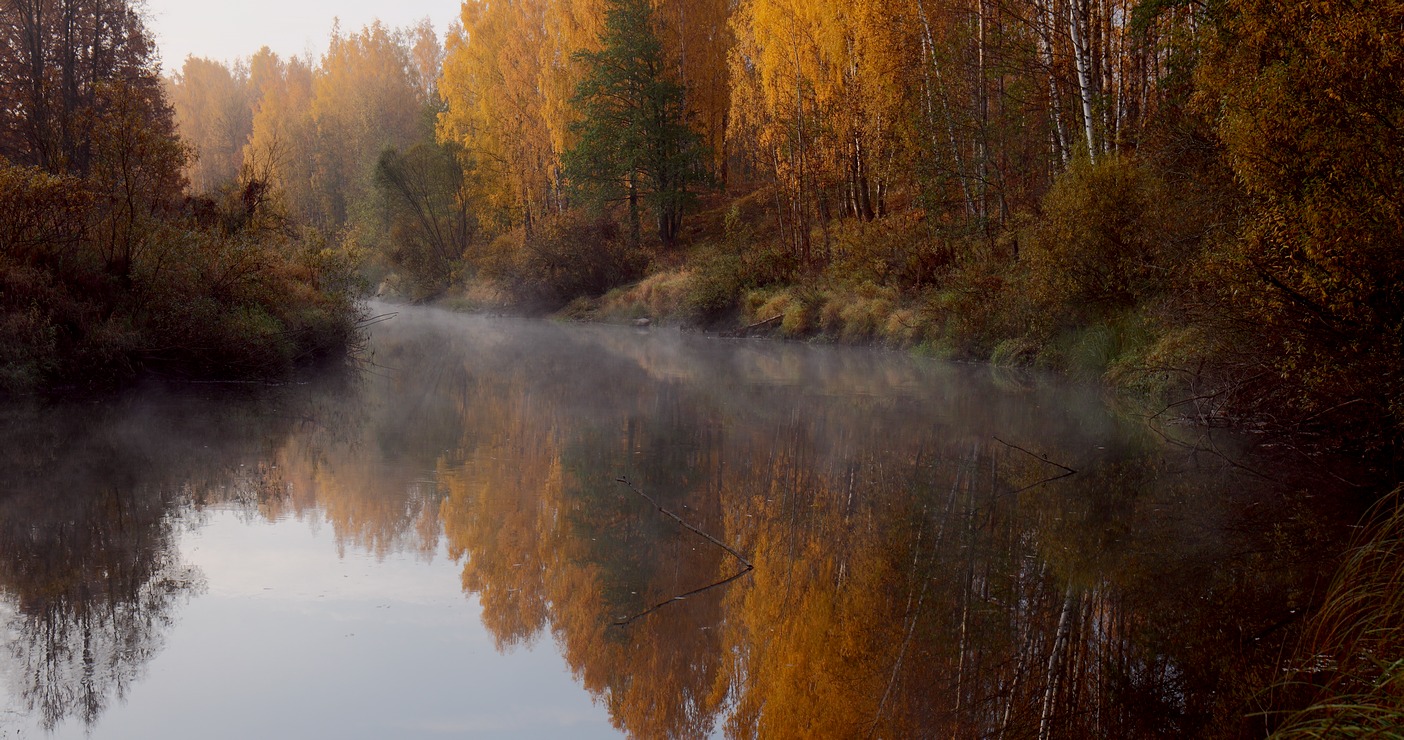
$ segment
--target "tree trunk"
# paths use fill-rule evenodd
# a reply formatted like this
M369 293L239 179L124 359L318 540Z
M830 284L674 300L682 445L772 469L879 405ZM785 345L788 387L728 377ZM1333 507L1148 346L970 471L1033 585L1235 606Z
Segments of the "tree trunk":
M1062 655L1066 648L1070 633L1073 613L1078 603L1077 594L1070 583L1066 589L1065 597L1045 676L1045 685L1041 706L1038 740L1045 740L1051 736L1054 704L1059 687L1059 678L1061 673Z
M1076 70L1082 108L1084 128L1089 159L1095 164L1097 152L1094 130L1093 98L1091 57L1086 38L1085 17L1086 8L1081 0L1073 0L1069 4L1069 30L1072 42Z
M1068 146L1069 138L1063 117L1063 107L1056 74L1053 41L1056 31L1056 14L1052 6L1053 0L1044 0L1038 4L1039 26L1037 32L1042 60L1047 69L1046 75L1052 123L1052 133L1054 148L1059 164L1065 166L1068 161Z
M925 115L930 136L933 156L940 148L938 141L935 106L936 86L940 88L941 104L948 144L955 164L964 202L967 218L975 217L975 207L954 129L943 81L941 77L930 22L922 0L917 1L919 19L922 25L923 73ZM933 86L933 72L936 78Z
M630 245L637 250L641 245L641 219L639 202L637 177L636 173L630 173L628 179L628 205L629 211Z

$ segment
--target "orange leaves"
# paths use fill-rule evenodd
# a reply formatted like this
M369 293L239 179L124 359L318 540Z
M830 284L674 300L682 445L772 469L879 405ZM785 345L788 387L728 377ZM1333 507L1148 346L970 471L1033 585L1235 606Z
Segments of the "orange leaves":
M168 91L180 135L194 151L186 172L195 193L208 193L236 178L242 163L244 146L252 132L254 96L258 91L251 86L247 67L237 66L232 70L221 62L188 56L179 71L168 82Z
M463 4L462 25L451 32L439 87L447 108L437 117L438 138L462 145L473 169L474 195L498 217L513 223L529 222L541 214L551 198L559 162L544 115L546 104L542 86L541 54L546 38L545 3L538 0L494 4L471 0Z
M487 208L484 226L527 226L568 206L562 187L560 156L576 143L571 127L580 117L570 101L585 71L575 54L598 49L607 3L602 0L517 0L498 4L472 0L464 3L460 28L451 31L439 89L446 107L437 120L440 141L452 141L464 146L474 197ZM659 36L678 67L673 77L687 86L686 117L718 155L713 167L720 169L724 162L724 142L730 98L726 58L730 43L726 0L666 0L655 4Z

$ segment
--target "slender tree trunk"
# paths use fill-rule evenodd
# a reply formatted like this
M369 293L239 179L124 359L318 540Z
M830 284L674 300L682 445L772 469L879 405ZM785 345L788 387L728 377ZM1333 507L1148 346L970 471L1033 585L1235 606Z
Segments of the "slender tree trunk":
M1052 124L1052 136L1056 156L1059 164L1066 166L1068 159L1068 143L1069 139L1063 116L1063 106L1057 79L1053 46L1056 30L1056 15L1052 5L1056 0L1043 0L1037 4L1038 24L1037 32L1041 57L1047 71L1046 75Z
M1040 715L1039 732L1038 736L1040 740L1045 740L1051 736L1054 705L1059 688L1062 659L1070 634L1073 613L1076 609L1078 600L1073 586L1069 584L1066 588L1065 597L1055 638L1049 657Z
M1069 30L1072 43L1083 116L1084 130L1089 158L1095 164L1097 152L1094 130L1093 97L1091 60L1086 38L1085 19L1085 6L1082 0L1072 0L1069 4Z
M957 171L957 179L960 184L967 218L973 218L976 214L975 207L954 127L938 62L930 21L922 1L918 0L917 7L922 29L923 65L924 105L933 155L941 149L938 139L935 107L936 89L938 85L948 145ZM933 86L933 73L936 81Z
M975 141L977 174L976 185L978 189L977 206L979 217L988 217L989 150L988 129L988 117L989 109L987 75L987 24L985 0L976 0L977 28L977 64L975 92L976 114L978 129Z
M797 251L801 262L807 266L810 262L810 242L807 200L808 196L806 147L803 101L803 82L800 71L799 48L797 43L794 47L795 99L797 135L797 190L793 199L795 234Z
M638 188L637 174L631 172L628 177L628 200L630 231L630 245L637 250L641 245L641 219Z

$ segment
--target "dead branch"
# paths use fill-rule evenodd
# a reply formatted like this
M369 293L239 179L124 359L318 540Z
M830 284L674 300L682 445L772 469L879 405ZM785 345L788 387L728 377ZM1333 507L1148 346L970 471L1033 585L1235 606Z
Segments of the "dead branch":
M737 337L745 337L752 331L784 320L782 314L754 323L742 328L724 334L724 336Z
M636 487L625 477L621 477L616 480L650 503L656 510L672 519L685 528L724 550L742 564L742 570L727 578L697 589L672 597L630 617L613 622L613 626L625 626L668 605L725 585L740 578L754 569L754 565L742 554L715 537L689 523L676 514L662 506L653 498Z
M613 622L611 626L619 627L626 626L648 615L673 603L682 601L690 597L695 596L710 590L724 586L740 578L750 572L753 568L749 564L740 571L722 580L688 592L671 597L650 607L643 611L624 619Z
M1049 460L1047 456L1034 453L1024 448L1001 439L995 435L994 440L1008 447L1022 452L1043 462L1054 466L1066 471L1068 475L1076 474L1078 471L1065 465ZM1060 478L1065 476L1057 476Z

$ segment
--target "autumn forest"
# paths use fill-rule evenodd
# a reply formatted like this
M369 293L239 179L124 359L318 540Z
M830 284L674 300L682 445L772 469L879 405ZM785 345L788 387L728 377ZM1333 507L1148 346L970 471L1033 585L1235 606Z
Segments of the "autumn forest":
M1363 659L1404 643L1404 602L1384 573L1404 573L1400 551L1404 402L1404 0L466 0L444 35L433 24L344 26L331 18L320 50L286 57L264 46L239 59L162 59L140 0L0 0L0 395L24 398L100 394L145 383L266 385L329 366L369 368L367 300L832 344L880 346L919 356L1046 372L1114 395L1144 417L1200 430L1227 429L1327 476L1343 501L1387 502L1369 554L1346 560L1322 624L1350 667L1333 689L1397 720L1399 656ZM814 471L782 450L754 470L716 472L733 505L701 512L775 562L790 559L806 516L865 526L869 539L809 561L828 579L903 583L908 606L928 589L903 574L919 560L978 563L984 536L1022 547L1014 471L986 487L961 471L1020 459L986 440L948 449L938 475L921 467L923 431L893 442L967 528L926 545L927 509L911 551L884 550L876 531L890 512L837 508L843 471ZM960 647L920 643L912 648L955 679L956 709L940 725L992 734L1020 724L1046 735L1143 730L1092 689L1058 681L1070 664L1025 665L1018 645L969 638L960 610L925 616L962 633ZM633 604L621 594L565 593L569 583L599 576L546 571L503 597L493 537L517 560L549 559L536 540L562 536L574 549L595 547L509 503L508 526L478 516L479 492L439 461L424 527L443 528L502 645L546 630L546 604L584 598L574 616ZM1183 680L1139 650L1154 609L1043 576L1009 566L1005 617L1038 623L1021 638L1056 656L1078 639L1090 667L1105 649L1149 691ZM524 426L505 438L542 464L493 476L545 494L564 511L600 497L589 429L567 443ZM736 736L765 735L767 721L800 728L810 711L749 705L739 676L789 685L785 668L759 653L688 676L692 710L708 716L728 697ZM902 734L937 714L910 666L839 725ZM782 616L759 597L712 594L705 609L744 611L740 632L785 617L783 640L816 641L823 632L805 613L844 614L852 594L833 590ZM650 689L610 685L592 666L631 659L591 624L554 625L583 683L597 696ZM783 518L739 490L812 476L816 505L784 499ZM638 735L675 734L687 721L639 713L616 721ZM852 629L847 637L890 646L937 633L912 620L904 635ZM991 686L966 682L967 659L1003 665ZM744 445L689 428L687 437L716 456ZM962 606L980 585L974 577L935 585ZM1186 710L1197 728L1223 721L1218 704ZM770 570L753 577L762 593L791 593ZM739 657L730 632L697 638ZM552 417L512 390L520 415ZM462 416L505 401L482 391ZM1084 714L1055 714L1058 690ZM1126 678L1087 669L1088 687ZM843 552L872 566L849 575ZM649 564L630 560L609 566L629 574Z
M718 329L755 325L782 336L893 344L943 356L1042 366L1194 403L1194 417L1320 434L1388 458L1400 443L1400 149L1400 5L1100 0L930 2L543 0L468 3L444 40L430 26L333 28L322 56L282 58L266 49L230 63L193 57L161 65L137 8L118 2L7 2L3 92L5 384L12 388L114 381L143 374L265 376L355 343L354 295L366 291L609 319L641 317Z

